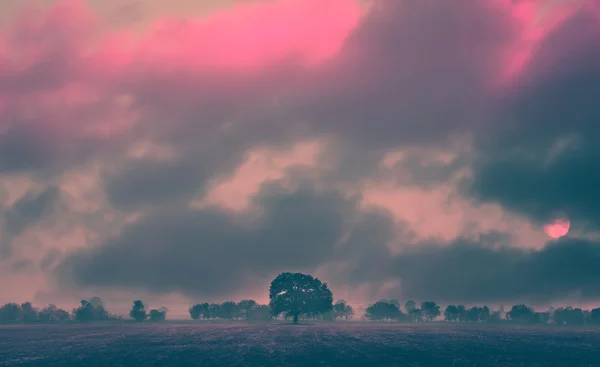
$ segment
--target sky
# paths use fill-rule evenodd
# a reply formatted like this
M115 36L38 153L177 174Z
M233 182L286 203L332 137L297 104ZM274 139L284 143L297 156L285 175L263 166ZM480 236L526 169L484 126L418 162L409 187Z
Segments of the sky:
M451 303L499 305L514 302L543 305L565 302L582 305L600 304L600 144L600 107L600 1L474 0L372 0L226 0L117 1L113 0L3 0L0 22L0 302L55 303L70 310L80 299L100 295L110 309L124 312L134 299L143 298L151 307L166 306L183 314L190 304L250 298L267 303L269 281L283 271L311 273L329 284L336 298L362 307L380 298ZM557 212L571 220L569 234L553 240L543 230Z

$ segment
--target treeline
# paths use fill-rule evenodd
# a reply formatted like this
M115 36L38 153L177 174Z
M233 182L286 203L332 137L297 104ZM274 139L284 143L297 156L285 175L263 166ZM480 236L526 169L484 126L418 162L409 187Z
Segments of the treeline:
M123 316L113 314L106 310L102 300L98 297L92 297L91 299L80 301L80 305L69 312L56 306L57 305L51 304L41 309L36 308L29 302L20 304L14 303L8 303L0 307L0 323L16 323L21 322L25 323L44 322L69 321L69 320L82 322L99 321L111 321L122 320ZM162 321L166 319L167 309L163 307L157 309L153 309L147 312L142 301L136 299L133 303L129 316L132 319L138 321L148 320L155 321Z
M195 320L232 320L265 321L276 319L291 319L295 323L303 319L330 321L351 319L355 313L353 307L343 300L333 301L333 295L326 284L311 275L299 273L282 273L273 280L269 289L269 305L258 304L255 300L229 301L221 303L198 303L189 308L189 316ZM585 310L571 307L551 308L547 311L539 312L523 304L512 306L511 310L505 313L502 307L493 311L487 306L475 306L468 308L463 305L449 305L443 310L435 301L424 301L417 307L417 303L411 300L405 302L403 310L398 300L381 300L367 307L361 319L380 322L409 322L414 323L431 322L443 318L446 322L459 323L496 323L577 325L592 324L600 324L600 308ZM40 311L29 302L21 304L9 303L0 308L0 322L36 322L73 320L83 322L92 321L120 320L124 317L112 314L106 310L101 299L95 296L89 300L82 300L79 306L70 313L51 304ZM129 313L131 319L137 321L162 321L166 319L168 309L163 307L147 311L142 300L135 300Z
M405 303L403 311L400 306L400 302L396 300L380 300L366 309L365 318L373 321L408 322L428 322L436 320L442 316L446 322L469 323L502 323L525 324L547 324L570 325L600 324L600 308L595 308L591 310L584 310L580 308L574 308L570 306L557 308L552 307L546 311L539 312L523 304L515 305L505 314L503 307L493 311L487 306L475 306L468 308L463 305L448 305L442 314L441 308L436 302L430 301L422 302L419 309L414 301L410 300Z

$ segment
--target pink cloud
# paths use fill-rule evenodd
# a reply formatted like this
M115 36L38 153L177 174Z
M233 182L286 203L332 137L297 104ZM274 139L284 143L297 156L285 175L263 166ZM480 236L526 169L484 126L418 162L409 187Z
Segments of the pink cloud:
M284 60L291 57L298 57L301 61L311 64L320 63L333 57L341 48L350 31L357 25L362 14L362 10L354 0L289 0L239 5L231 9L215 13L205 19L183 21L176 19L158 20L149 33L142 37L139 47L141 58L155 66L163 65L178 67L185 66L199 68L223 69L237 71L252 71Z
M107 137L126 130L134 123L110 114L114 107L106 102L121 93L134 93L139 105L150 109L157 116L177 118L200 105L223 106L214 119L227 120L240 104L258 103L278 95L302 93L301 98L336 102L357 93L383 94L381 98L411 99L416 97L396 91L405 89L414 94L417 86L440 83L429 79L444 76L448 85L454 80L451 75L464 76L461 80L494 79L503 74L503 68L514 74L528 58L531 46L521 39L528 39L526 24L533 22L536 9L535 2L494 1L487 8L447 7L455 14L453 21L466 22L485 16L498 23L483 32L492 32L502 28L505 36L487 39L467 30L449 31L448 39L440 40L428 37L444 34L436 31L422 36L414 32L424 26L410 19L433 21L440 18L427 6L381 1L384 11L371 13L365 17L364 9L353 0L287 0L242 4L214 13L203 19L157 18L148 31L138 36L126 29L110 32L82 1L68 0L45 9L24 9L1 37L4 45L0 55L0 112L18 120L31 120L32 109L36 116L44 116L44 124L60 130L57 136L92 130ZM430 97L442 99L441 103L459 103L438 88ZM108 128L106 120L115 121L116 128ZM101 124L101 128L90 127L89 124ZM477 87L479 92L489 80ZM382 45L388 37L391 43Z
M530 67L530 64L540 45L548 36L567 21L571 17L577 14L581 9L586 7L586 4L571 3L567 2L554 5L548 8L547 4L543 7L545 3L538 1L524 0L512 5L512 13L514 18L518 23L522 29L520 35L517 39L514 46L510 49L505 73L501 74L501 83L510 85L520 80Z
M109 33L82 1L68 0L45 9L24 8L0 37L0 99L5 112L20 115L36 110L38 115L45 115L45 124L61 126L71 119L69 129L80 129L82 124L76 124L74 120L87 120L68 109L92 110L94 115L107 108L103 101L121 88L142 90L169 86L183 88L195 96L191 99L201 99L200 95L213 94L221 89L232 98L244 98L235 89L251 96L259 81L259 72L269 73L269 68L289 59L298 61L308 67L328 60L340 50L346 37L359 22L363 10L352 0L292 0L239 5L199 20L157 19L149 31L135 39L127 29ZM189 77L193 78L193 87L189 85ZM235 82L240 78L247 86ZM224 88L223 82L228 83L230 87Z

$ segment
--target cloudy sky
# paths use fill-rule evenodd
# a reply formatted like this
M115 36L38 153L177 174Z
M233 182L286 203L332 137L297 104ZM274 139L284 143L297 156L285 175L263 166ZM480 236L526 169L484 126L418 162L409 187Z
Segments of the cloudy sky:
M542 305L565 300L583 305L600 301L600 108L600 1L447 0L200 0L80 0L3 0L0 22L0 302L31 300L40 305L51 302L70 308L81 298L99 295L121 311L136 297L184 310L190 302L251 298L266 302L269 281L282 271L310 272L330 284L335 296L362 306L381 297L449 302L500 304L521 301ZM568 236L550 239L543 229L556 213L566 214L572 223Z

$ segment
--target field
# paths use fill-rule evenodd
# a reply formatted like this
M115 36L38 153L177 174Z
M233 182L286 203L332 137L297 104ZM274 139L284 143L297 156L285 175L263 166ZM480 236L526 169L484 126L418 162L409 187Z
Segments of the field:
M365 366L369 367L388 366L500 366L504 367L521 366L600 367L600 330L543 327L533 328L506 326L473 326L438 324L422 326L410 326L394 324L313 324L299 325L269 324L262 325L169 323L157 324L116 323L112 324L98 324L28 325L0 326L0 366L228 366Z

